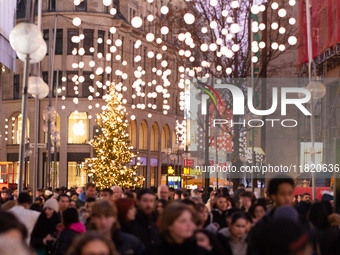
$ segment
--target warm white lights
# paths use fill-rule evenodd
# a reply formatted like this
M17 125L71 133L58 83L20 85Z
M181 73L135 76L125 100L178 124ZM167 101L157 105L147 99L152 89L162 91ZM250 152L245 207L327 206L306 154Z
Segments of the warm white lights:
M75 17L72 22L74 26L79 26L81 23L81 19L79 17Z
M291 45L295 45L297 42L297 38L294 36L290 36L288 39L288 43Z
M132 17L131 24L132 26L136 28L140 28L141 27L143 22L141 18L137 16L136 15L133 19Z
M194 15L190 13L186 13L184 16L184 21L188 24L190 25L194 23L195 21L195 17Z

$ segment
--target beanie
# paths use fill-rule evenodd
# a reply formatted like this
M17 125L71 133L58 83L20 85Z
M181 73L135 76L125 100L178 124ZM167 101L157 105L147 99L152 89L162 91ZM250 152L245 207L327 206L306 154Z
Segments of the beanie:
M48 199L45 203L43 207L43 209L48 208L49 208L55 211L56 212L60 211L59 210L59 208L57 200L56 200L52 198L50 199Z

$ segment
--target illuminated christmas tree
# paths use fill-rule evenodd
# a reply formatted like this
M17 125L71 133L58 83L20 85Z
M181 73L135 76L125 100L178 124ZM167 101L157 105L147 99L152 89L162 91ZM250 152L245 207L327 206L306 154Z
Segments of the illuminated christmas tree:
M136 169L139 167L140 163L133 165L129 165L134 157L138 154L131 152L132 147L127 131L126 108L122 105L121 98L115 91L114 86L110 86L110 94L106 95L106 100L107 104L102 113L97 115L97 124L101 127L102 134L95 136L93 140L90 141L90 145L94 148L94 153L95 157L86 159L85 162L85 169L87 172L89 177L92 177L98 188L108 188L114 185L122 187L138 187L142 185L143 176L136 176Z

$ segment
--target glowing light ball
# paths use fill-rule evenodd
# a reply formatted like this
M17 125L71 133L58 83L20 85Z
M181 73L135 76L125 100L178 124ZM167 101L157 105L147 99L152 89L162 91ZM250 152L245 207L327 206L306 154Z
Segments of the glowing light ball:
M217 6L218 2L217 0L210 0L210 5L213 7Z
M154 16L150 14L150 15L147 16L147 20L150 22L152 22L154 20Z
M110 10L110 14L113 15L114 15L118 12L117 11L115 8L111 8Z
M235 52L237 52L239 49L239 45L235 44L232 46L232 50Z
M296 23L296 19L294 18L290 18L289 20L289 24L294 25Z
M271 28L274 30L278 29L279 26L278 23L274 22L273 24L272 22Z
M271 8L274 10L278 9L279 6L277 2L273 2L275 3L272 3Z
M166 6L162 6L160 10L163 15L165 15L169 12L169 8Z
M72 22L74 26L79 26L81 23L81 19L79 17L75 17Z
M47 46L44 40L42 40L39 48L34 52L29 55L30 59L29 58L29 63L33 64L34 63L38 63L46 56ZM26 54L23 54L19 52L17 52L18 58L24 62L26 61Z
M208 31L206 27L202 27L201 32L203 33L207 33L207 31Z
M210 23L210 27L213 29L217 28L217 22L216 21L213 21Z
M282 8L282 10L281 8L278 12L278 16L283 17L285 17L287 13L287 11L286 10Z
M204 43L205 44L202 44L200 48L201 48L201 51L206 52L208 49L208 45Z
M272 43L271 47L273 48L271 49L277 50L279 46L278 43L274 42L275 43Z
M118 39L115 41L115 45L118 47L120 47L122 44L122 40Z
M232 8L238 8L239 6L239 2L237 1L233 1L231 4Z
M285 49L285 45L281 44L279 47L280 52L281 51L284 51Z
M297 38L294 36L290 36L288 39L288 43L291 45L295 45L297 42Z
M103 0L103 4L106 6L109 6L110 5L112 1L110 0Z
M168 34L169 30L169 28L165 26L164 25L161 29L161 34L165 35ZM157 40L160 39L159 37Z
M258 5L253 5L251 8L251 12L256 15L257 14L260 12L260 9Z
M43 40L41 31L39 29L35 24L23 22L15 26L11 32L9 37L10 43L13 49L18 52L24 54L31 54L36 51L38 50L44 40Z
M222 16L225 17L229 16L228 15L228 11L227 10L223 10L222 12Z
M189 25L193 24L195 21L195 17L194 15L190 13L186 13L184 16L184 21Z
M152 42L155 38L154 34L150 33L149 32L146 36L146 40L150 42Z
M131 25L136 28L140 28L141 27L143 22L141 18L137 16L135 17L131 20Z
M287 30L283 27L282 26L279 30L280 35L281 34L284 34L286 31Z
M110 29L110 33L114 34L115 32L116 34L116 28L115 27L111 27Z
M231 32L234 33L234 34L239 32L240 28L240 26L236 23L235 23L231 25L230 28Z

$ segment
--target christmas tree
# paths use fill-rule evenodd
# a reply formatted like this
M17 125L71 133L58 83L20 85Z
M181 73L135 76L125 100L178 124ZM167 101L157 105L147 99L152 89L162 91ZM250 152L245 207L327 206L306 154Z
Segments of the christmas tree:
M94 153L95 157L86 159L85 162L85 169L87 172L89 177L92 177L98 188L108 188L114 185L122 187L138 187L142 185L143 176L136 176L136 169L139 167L140 163L133 165L129 165L133 158L137 156L137 153L130 152L133 147L129 139L129 135L126 131L128 124L125 118L127 114L126 109L122 104L121 99L121 95L115 92L113 84L110 88L110 94L107 94L105 99L107 103L102 113L97 115L97 124L101 127L102 134L95 136L93 140L90 141L90 145L94 148Z

